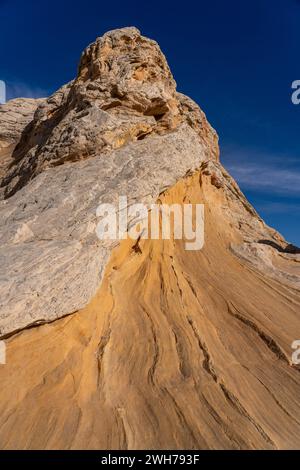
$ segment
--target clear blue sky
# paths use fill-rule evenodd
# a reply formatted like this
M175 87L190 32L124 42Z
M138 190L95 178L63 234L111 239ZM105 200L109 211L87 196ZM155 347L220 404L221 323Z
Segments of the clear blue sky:
M300 42L300 0L235 0L185 1L177 4L168 0L146 2L125 0L119 1L86 0L82 2L67 0L36 1L0 0L0 79L7 81L8 97L48 95L75 76L77 64L83 48L107 30L125 26L137 26L143 34L157 40L167 57L180 91L190 96L199 103L220 136L222 162L238 180L243 191L268 223L278 229L292 243L300 245L300 107L291 103L291 83L300 78L299 46Z

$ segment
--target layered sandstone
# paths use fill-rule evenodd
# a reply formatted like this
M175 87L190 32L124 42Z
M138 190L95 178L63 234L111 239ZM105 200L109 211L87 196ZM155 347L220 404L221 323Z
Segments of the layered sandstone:
M11 144L16 144L20 139L22 133L25 128L32 120L37 107L44 101L41 99L21 98L17 98L0 105L0 148L5 147Z
M103 275L103 271L114 244L100 242L95 234L97 206L102 202L115 203L119 195L127 195L130 204L135 200L145 203L154 203L161 192L189 172L199 168L200 164L209 159L218 161L218 136L208 123L204 114L192 100L176 92L176 85L165 58L156 42L143 37L136 28L126 28L107 33L86 49L81 57L77 78L41 103L23 134L12 156L13 163L2 182L2 195L7 198L0 205L0 216L4 223L0 231L0 276L1 281L0 330L4 335L33 323L49 321L84 307L96 292ZM7 277L9 266L12 274ZM22 273L26 265L26 276Z
M299 251L264 223L219 161L217 137L200 108L191 100L178 92L165 58L155 42L144 37L133 27L107 33L86 49L81 58L77 77L40 105L13 153L13 162L2 183L0 250L0 331L7 344L7 366L0 366L0 440L2 448L37 449L282 449L300 447L299 369L292 364L292 344L300 330ZM96 209L101 202L116 203L119 195L126 195L129 203L202 203L205 207L205 244L203 250L190 252L185 250L183 241L175 240L101 241L96 236Z
M37 107L42 103L42 99L18 98L8 102L8 103L0 105L0 181L7 172L10 164L13 151L20 138L22 133L26 127L32 120Z
M210 176L196 173L181 180L161 197L161 202L178 203L183 201L204 202L206 209L206 241L203 251L186 252L183 242L141 240L137 251L134 241L125 241L113 252L97 295L83 310L58 321L22 332L7 341L7 365L1 369L0 438L2 448L39 449L289 449L299 448L300 418L299 397L300 373L291 364L291 343L299 330L299 291L265 275L235 256L229 246L242 242L237 222L233 227L222 207L229 207L226 193L211 184Z

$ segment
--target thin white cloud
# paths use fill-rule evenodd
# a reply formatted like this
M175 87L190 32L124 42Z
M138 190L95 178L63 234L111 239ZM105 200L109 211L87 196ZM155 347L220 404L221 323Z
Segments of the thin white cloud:
M300 215L300 205L292 202L274 202L268 201L270 202L264 202L257 205L257 210L260 212L264 212L270 214L283 214L285 215L291 213L292 213L294 217L296 215Z
M300 196L300 157L262 153L259 150L233 147L227 147L222 151L221 160L224 165L241 186L246 189L255 190L268 193L278 194L295 197Z
M40 98L49 96L49 91L46 90L41 87L39 87L31 86L22 82L17 82L19 81L12 82L8 81L6 84L7 94L7 99L20 98Z
M290 195L288 194L300 195L300 171L293 169L276 168L257 164L249 163L251 164L229 165L228 168L231 173L241 185L248 189L258 190L262 191Z

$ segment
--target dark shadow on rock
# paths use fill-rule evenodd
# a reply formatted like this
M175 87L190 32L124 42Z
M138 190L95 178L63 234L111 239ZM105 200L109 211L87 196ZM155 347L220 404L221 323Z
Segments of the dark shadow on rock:
M300 254L300 248L292 244L288 244L284 247L281 246L275 242L270 240L266 240L262 239L264 240L259 240L258 243L268 245L274 248L278 251L282 253L293 254Z

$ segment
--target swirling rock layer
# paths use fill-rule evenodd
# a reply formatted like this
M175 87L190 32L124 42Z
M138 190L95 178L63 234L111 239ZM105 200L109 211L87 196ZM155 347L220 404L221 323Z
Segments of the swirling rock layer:
M77 77L41 103L19 138L19 125L8 156L10 163L1 182L0 227L0 339L7 341L7 364L0 366L0 448L7 449L289 449L300 446L300 374L292 359L292 343L300 337L299 250L286 242L283 237L264 223L219 161L218 139L199 107L191 100L178 92L165 58L155 42L143 37L136 28L126 28L107 33L86 49L81 58ZM178 240L100 241L96 235L96 208L102 202L116 204L122 195L128 196L128 203L200 203L205 205L205 245L201 251L186 251L184 242ZM1 122L0 136L9 133Z
M90 304L80 312L50 324L27 330L8 340L8 365L1 369L0 440L2 448L71 449L280 449L300 447L300 432L299 371L290 365L291 343L300 326L299 316L300 292L271 279L239 260L230 250L230 243L240 241L239 230L233 228L220 208L229 204L226 195L210 183L210 177L197 174L180 182L160 199L164 202L204 202L206 209L206 244L202 251L186 252L181 241L141 241L137 251L132 242L125 241L115 250L107 268L101 288Z

